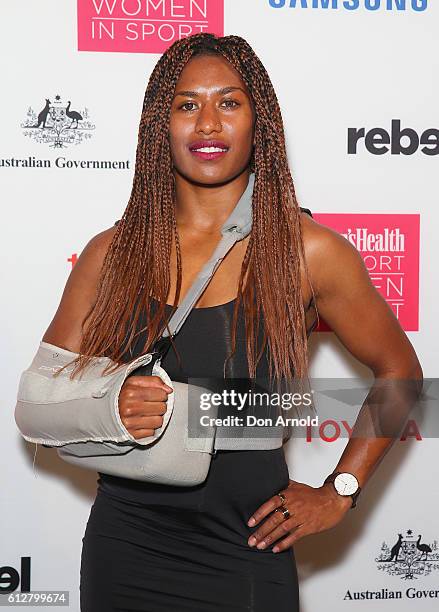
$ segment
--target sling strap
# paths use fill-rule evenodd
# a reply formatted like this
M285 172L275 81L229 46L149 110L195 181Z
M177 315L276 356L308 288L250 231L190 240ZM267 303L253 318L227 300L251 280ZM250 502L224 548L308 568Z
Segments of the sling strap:
M156 359L162 359L171 345L171 340L179 331L198 299L205 289L212 278L216 270L225 256L235 243L243 239L250 233L252 225L252 197L255 178L255 173L251 173L245 190L232 212L221 228L222 237L210 258L198 274L194 282L189 289L168 323L169 329L164 330L162 336L156 341L152 350L153 360L148 366L143 366L145 375L151 372Z
M172 335L175 335L181 327L200 296L203 292L210 281L222 260L235 243L243 239L250 233L252 224L252 197L254 181L254 174L251 174L246 188L239 201L221 229L222 238L216 248L209 261L205 264L172 317L169 322L169 326ZM164 336L168 336L168 330L165 330Z

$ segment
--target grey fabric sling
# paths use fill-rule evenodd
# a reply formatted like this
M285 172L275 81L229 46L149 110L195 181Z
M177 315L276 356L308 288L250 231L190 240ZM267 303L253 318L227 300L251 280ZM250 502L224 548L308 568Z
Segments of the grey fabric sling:
M15 413L16 423L25 439L48 446L55 446L60 457L68 462L81 467L128 478L167 484L191 486L202 482L207 476L212 454L217 449L273 449L282 445L282 427L277 427L277 436L258 438L250 434L240 438L216 437L217 427L205 427L197 437L188 436L188 385L171 380L159 363L169 345L169 338L178 332L222 260L233 245L250 234L252 223L252 196L255 176L251 174L245 191L221 230L222 238L212 256L202 269L169 322L169 327L156 344L152 352L141 356L106 379L100 376L108 358L95 358L91 371L76 385L65 376L54 378L47 372L54 369L54 364L68 363L68 357L78 355L45 342L40 342L40 349L27 371L22 374ZM162 427L156 430L154 436L136 441L122 424L118 410L118 398L122 385L129 375L159 375L173 390L168 399Z

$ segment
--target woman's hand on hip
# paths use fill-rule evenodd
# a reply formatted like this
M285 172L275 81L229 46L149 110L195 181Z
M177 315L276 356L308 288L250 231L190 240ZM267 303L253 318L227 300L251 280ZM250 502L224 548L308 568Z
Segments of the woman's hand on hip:
M272 497L259 507L248 521L248 526L260 525L256 531L248 538L248 545L263 549L276 542L273 552L279 552L291 547L302 537L327 530L337 525L343 518L352 505L352 498L348 496L341 496L335 490L331 482L316 488L290 479L287 489L279 491L285 498L284 502L278 494ZM287 508L290 515L287 519L282 512L275 509Z

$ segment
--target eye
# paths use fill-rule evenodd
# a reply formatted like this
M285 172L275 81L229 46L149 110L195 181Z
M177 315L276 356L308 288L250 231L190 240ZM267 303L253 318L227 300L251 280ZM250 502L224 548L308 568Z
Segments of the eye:
M193 102L189 101L185 103L178 108L185 110L189 110L190 111L194 109L185 109L184 107L191 104L196 104Z
M239 106L239 103L236 101L232 99L228 99L224 101L224 104L232 103L226 107L230 108L234 108L233 104L234 105Z

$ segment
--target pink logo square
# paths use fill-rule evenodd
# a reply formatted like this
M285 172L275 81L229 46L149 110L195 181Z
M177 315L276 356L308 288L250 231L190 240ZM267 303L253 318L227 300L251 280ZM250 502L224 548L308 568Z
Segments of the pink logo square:
M78 0L77 8L78 28L78 51L145 53L162 53L175 41L200 32L209 32L223 37L224 19L224 0Z
M419 331L419 257L420 235L420 214L343 214L313 213L314 218L320 223L340 233L354 245L361 254L373 284L385 299L394 312L402 328L406 331ZM318 329L324 331L330 328L326 325L321 325ZM340 273L344 273L341 267Z

